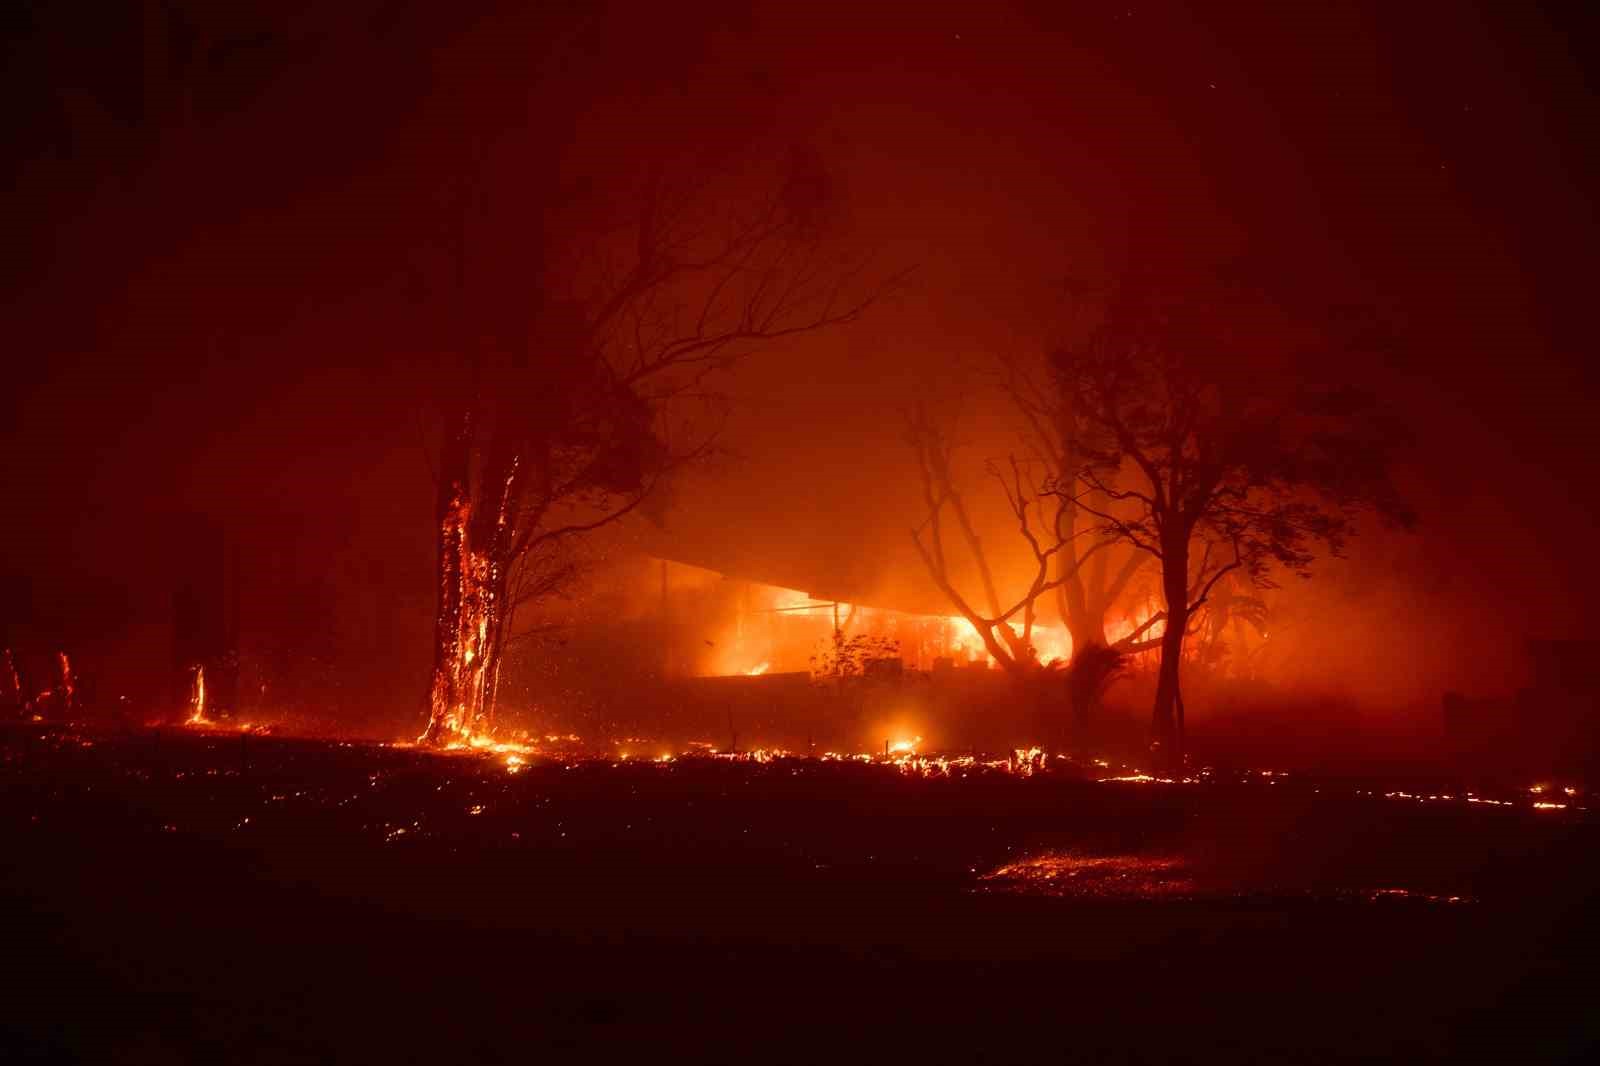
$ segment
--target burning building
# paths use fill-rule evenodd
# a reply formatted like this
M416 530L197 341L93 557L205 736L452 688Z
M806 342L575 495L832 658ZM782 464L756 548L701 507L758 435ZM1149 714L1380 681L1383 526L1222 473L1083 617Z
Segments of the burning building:
M651 565L660 571L662 620L685 637L669 655L670 673L682 676L754 676L789 673L817 675L841 669L840 654L850 657L846 670L932 673L950 669L989 670L994 664L975 630L966 619L940 610L937 603L903 596L891 604L850 589L824 588L809 592L672 560L654 559ZM1036 626L1033 637L1043 663L1071 657L1071 639L1063 626Z
M1047 736L1063 726L1017 695L1011 677L996 667L969 622L911 594L891 601L850 588L819 587L804 592L791 574L744 576L654 555L643 564L650 577L654 603L632 622L637 639L659 643L652 696L641 699L636 688L618 684L615 695L595 689L598 723L550 719L544 726L705 742L719 749L779 746L793 750L870 750L923 740L926 748L995 748L1019 736ZM1044 626L1034 631L1045 662L1071 653L1065 628Z

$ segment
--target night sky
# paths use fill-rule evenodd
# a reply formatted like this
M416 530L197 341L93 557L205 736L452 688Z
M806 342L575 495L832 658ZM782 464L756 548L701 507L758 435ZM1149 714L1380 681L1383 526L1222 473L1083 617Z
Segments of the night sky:
M1382 386L1418 432L1404 475L1422 519L1415 536L1367 538L1321 591L1342 634L1329 666L1418 699L1447 685L1505 692L1526 638L1583 635L1594 596L1592 289L1595 261L1592 35L1579 5L1358 4L1312 13L1299 4L591 5L526 12L378 3L179 5L188 30L151 42L140 13L72 3L13 5L4 17L9 174L4 320L5 531L0 558L9 627L108 642L161 615L187 527L221 522L246 552L246 611L259 631L305 636L345 615L425 617L431 598L426 372L445 349L441 197L475 143L494 142L508 220L573 174L605 184L654 156L731 140L815 146L841 189L849 239L886 270L915 267L912 279L855 326L770 350L723 383L734 402L728 457L678 487L667 531L637 534L712 566L896 594L921 580L906 534L917 505L895 411L916 382L956 379L992 351L1043 351L1058 337L1064 280L1111 277L1133 262L1247 263L1291 312L1354 303L1382 308L1401 336L1386 366L1347 371ZM482 270L513 278L519 264L502 257Z

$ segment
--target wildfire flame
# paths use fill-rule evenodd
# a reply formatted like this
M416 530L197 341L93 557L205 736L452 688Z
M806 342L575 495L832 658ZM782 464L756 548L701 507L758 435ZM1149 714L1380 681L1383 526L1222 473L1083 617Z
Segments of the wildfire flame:
M757 676L762 675L768 672L770 666L769 662L764 661L747 671L748 676Z
M75 691L74 680L69 657L65 651L59 651L58 657L61 674L61 691L64 698L65 709L71 711L73 704Z
M493 732L494 692L498 670L496 655L504 609L500 596L505 577L502 567L489 555L468 543L471 503L459 487L441 527L442 543L453 555L453 565L447 570L445 591L454 608L442 624L448 631L448 659L436 666L431 689L429 723L419 742L452 748L475 742Z
M198 725L206 724L205 712L206 706L205 673L203 665L196 665L190 703L192 710L192 714L188 720L189 724Z

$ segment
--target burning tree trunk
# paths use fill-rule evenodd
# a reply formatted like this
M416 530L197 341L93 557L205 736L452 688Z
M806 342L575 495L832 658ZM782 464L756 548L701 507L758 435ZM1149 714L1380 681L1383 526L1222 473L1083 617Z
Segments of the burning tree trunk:
M503 624L508 594L505 570L489 552L474 549L467 534L453 532L443 535L441 549L456 555L448 562L441 561L441 582L455 582L436 626L435 668L432 676L429 723L423 741L437 743L486 737L492 733L503 644Z
M467 709L460 693L468 564L467 519L470 514L470 464L472 421L468 415L441 448L441 465L436 506L437 564L436 604L428 720L422 740L429 743L442 743L445 733L464 728Z
M541 442L533 434L514 439L504 419L496 424L476 502L471 492L472 429L476 419L470 415L463 419L456 438L448 444L438 503L438 608L436 616L434 660L425 743L471 740L492 734L507 621L511 610L510 577L517 555L514 538L520 519L526 464L522 451L537 449Z

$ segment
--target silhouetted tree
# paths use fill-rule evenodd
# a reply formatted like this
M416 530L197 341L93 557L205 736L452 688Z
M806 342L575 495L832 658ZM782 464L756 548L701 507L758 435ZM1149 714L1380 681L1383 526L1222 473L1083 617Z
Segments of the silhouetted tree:
M1140 639L1152 622L1111 642L1106 635L1106 617L1122 598L1135 574L1149 561L1147 555L1123 544L1111 551L1099 551L1100 538L1080 538L1081 530L1095 526L1097 520L1082 509L1075 496L1063 495L1051 510L1055 536L1063 547L1054 557L1056 607L1071 635L1073 650L1114 645L1122 651L1138 651L1149 645ZM1036 360L1008 356L999 360L1002 390L1021 419L1022 436L1029 452L1047 470L1047 479L1057 483L1070 482L1085 461L1085 439L1093 430L1082 412L1076 410L1047 361L1041 367Z
M907 439L917 460L926 512L922 522L911 530L911 538L933 582L980 637L989 655L1008 673L1021 679L1036 676L1042 668L1033 638L1039 600L1075 575L1084 562L1113 542L1104 538L1088 550L1077 551L1073 542L1078 536L1063 519L1061 512L1072 504L1068 495L1047 493L1039 471L1012 456L1004 464L989 462L987 471L999 483L1017 527L1018 537L1028 547L1034 562L1033 573L1022 593L1003 606L987 553L951 467L951 446L948 436L924 404L916 406L907 417ZM947 514L977 570L983 599L977 604L962 591L952 572L952 553L946 543ZM1052 577L1052 562L1073 549L1073 562Z
M1185 636L1221 579L1240 570L1258 584L1269 584L1275 567L1305 576L1318 554L1338 555L1362 511L1406 525L1413 519L1389 478L1391 456L1404 435L1371 395L1353 387L1313 383L1313 369L1334 367L1337 353L1324 344L1298 350L1262 309L1230 294L1159 293L1148 281L1126 281L1108 299L1102 319L1085 340L1061 350L1054 359L1061 390L1086 423L1081 462L1072 477L1052 489L1095 518L1098 534L1125 542L1159 562L1165 616L1152 728L1159 759L1172 769L1182 765L1184 737L1180 668Z
M532 237L536 268L516 283L503 274L461 281L475 314L465 315L463 352L441 383L449 415L437 473L438 595L425 743L447 743L492 731L500 667L516 604L558 588L572 573L563 545L659 500L662 484L673 471L707 454L716 438L724 408L707 379L766 343L852 321L880 290L852 296L856 274L834 252L826 234L828 188L818 158L796 151L765 194L710 202L702 182L670 179L667 165L653 166L641 181L631 222L565 240L545 228Z
M1016 525L1018 540L1028 549L1034 564L1028 583L1014 599L1002 602L984 542L977 532L953 472L949 437L924 404L912 409L906 432L918 462L926 512L923 522L912 530L912 539L933 582L980 637L989 655L1011 676L1028 684L1024 692L1053 703L1065 696L1079 744L1086 745L1090 715L1128 653L1153 646L1144 636L1160 619L1149 619L1113 643L1105 638L1105 615L1122 595L1143 558L1133 551L1112 576L1101 563L1122 543L1099 528L1098 519L1084 520L1074 495L1054 490L1075 458L1082 457L1074 419L1067 418L1060 402L1048 408L1031 406L1043 394L1023 393L1015 378L1006 387L1036 433L1031 458L988 462L987 471L998 485ZM1042 663L1034 638L1041 600L1052 594L1072 637L1072 663L1084 660L1078 673L1060 671L1061 663ZM978 574L983 600L976 602L958 586L945 524L947 513Z

